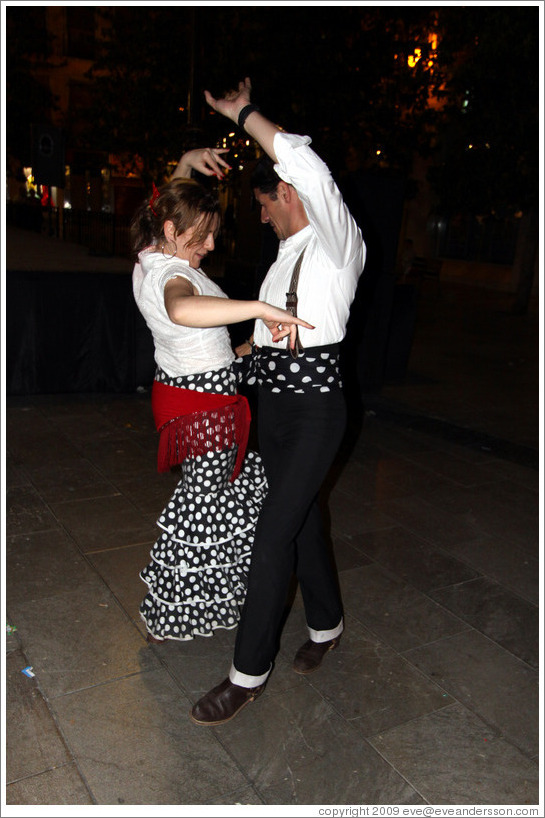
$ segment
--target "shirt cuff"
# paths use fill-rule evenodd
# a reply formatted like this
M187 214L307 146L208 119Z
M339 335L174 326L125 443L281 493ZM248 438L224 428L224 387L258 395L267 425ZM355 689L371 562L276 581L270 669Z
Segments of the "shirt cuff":
M312 141L310 136L306 136L279 132L274 136L273 147L278 161L274 166L274 170L283 181L291 184L288 169L289 158L294 149L309 146Z

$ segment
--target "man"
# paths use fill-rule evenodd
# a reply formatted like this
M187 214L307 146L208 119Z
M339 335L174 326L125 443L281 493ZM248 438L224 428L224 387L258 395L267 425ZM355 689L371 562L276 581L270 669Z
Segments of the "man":
M278 255L261 286L260 299L285 308L294 269L300 262L296 312L315 328L300 331L301 350L295 359L289 348L274 348L258 320L254 332L259 408L259 442L269 486L255 534L253 555L246 598L238 628L233 662L228 678L197 701L190 714L196 725L213 726L226 722L262 693L273 662L291 577L294 569L302 592L309 638L295 655L294 670L304 675L318 669L325 654L338 646L343 629L343 612L336 574L331 561L317 500L318 492L340 446L346 426L346 411L338 367L339 345L344 336L350 308L365 261L365 243L325 163L309 148L310 138L283 132L250 103L251 82L247 78L237 89L219 100L204 92L208 105L242 127L258 142L268 156L270 168L259 167L252 180L255 197L261 208L261 221L270 225L280 241Z

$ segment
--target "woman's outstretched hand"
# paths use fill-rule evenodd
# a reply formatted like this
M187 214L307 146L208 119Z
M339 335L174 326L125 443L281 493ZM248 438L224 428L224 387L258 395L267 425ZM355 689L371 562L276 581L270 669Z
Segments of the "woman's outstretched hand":
M214 110L232 120L233 122L238 123L238 117L240 112L246 105L250 104L251 82L248 77L243 81L239 82L238 89L228 92L223 98L215 99L207 89L204 93L206 101Z
M287 311L262 302L264 309L261 318L271 333L273 342L276 343L289 336L290 338L290 348L295 348L296 335L298 325L310 329L316 328L302 319L294 316Z
M222 154L229 152L229 148L201 148L191 150L185 153L181 158L173 174L173 178L180 177L189 177L191 168L207 176L216 176L220 179L224 178L226 170L230 170L231 166L222 158Z

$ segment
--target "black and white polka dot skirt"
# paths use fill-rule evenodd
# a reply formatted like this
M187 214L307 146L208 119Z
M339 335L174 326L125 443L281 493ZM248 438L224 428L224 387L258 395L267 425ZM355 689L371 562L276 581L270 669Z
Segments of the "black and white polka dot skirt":
M161 532L151 551L151 561L139 574L149 589L140 606L140 612L149 633L159 639L187 640L199 636L212 636L215 629L236 627L245 596L255 528L267 486L261 458L256 452L248 451L240 473L234 482L230 482L237 451L236 447L218 453L213 451L199 457L186 459L181 465L181 478L171 498L157 521ZM171 379L163 373L157 373L163 382L184 388L218 392L218 383L224 383L223 393L233 394L237 384L230 367L221 371Z

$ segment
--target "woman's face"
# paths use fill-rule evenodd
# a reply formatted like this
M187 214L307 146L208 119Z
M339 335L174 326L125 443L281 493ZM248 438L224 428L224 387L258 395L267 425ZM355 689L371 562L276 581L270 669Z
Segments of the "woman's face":
M200 232L201 225L199 221L182 233L172 238L176 245L176 256L181 259L186 260L192 268L197 269L201 266L202 259L207 256L209 252L213 251L215 246L215 238L219 225L219 217L214 217L210 222L208 232L205 233L203 238L195 243L191 243L195 234Z

